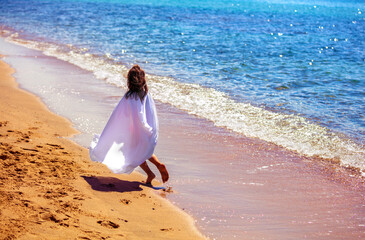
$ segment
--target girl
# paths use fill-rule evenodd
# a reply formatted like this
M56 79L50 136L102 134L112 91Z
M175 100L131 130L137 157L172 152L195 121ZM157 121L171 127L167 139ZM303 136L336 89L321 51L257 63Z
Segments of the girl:
M128 91L120 101L114 110L110 118L101 135L95 135L89 150L91 160L101 162L109 167L115 173L131 173L138 165L146 172L147 176L146 184L150 184L155 177L155 175L149 167L146 161L147 159L156 166L160 173L164 183L169 179L169 175L165 165L161 163L153 153L157 142L158 134L158 120L154 101L149 93L145 78L145 73L138 65L134 65L128 73L127 81Z

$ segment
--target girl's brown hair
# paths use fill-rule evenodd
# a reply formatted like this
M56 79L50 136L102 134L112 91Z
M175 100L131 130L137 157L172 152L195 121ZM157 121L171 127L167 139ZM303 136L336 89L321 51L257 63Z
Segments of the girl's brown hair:
M127 99L133 95L134 95L135 98L139 97L141 101L142 101L147 94L148 93L148 89L145 78L145 72L141 69L139 65L135 65L129 70L128 74L127 79L128 92L127 90L126 97Z

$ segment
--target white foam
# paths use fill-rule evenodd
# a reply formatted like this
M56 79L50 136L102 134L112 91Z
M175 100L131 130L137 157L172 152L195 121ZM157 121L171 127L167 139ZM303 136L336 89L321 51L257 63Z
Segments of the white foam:
M358 168L365 172L365 148L347 138L340 136L317 124L312 123L303 117L270 111L245 103L234 101L224 93L211 88L204 88L199 85L178 82L172 78L152 75L147 74L149 88L155 99L167 103L196 116L210 120L217 126L226 128L249 137L259 138L266 141L274 143L307 156L315 156L327 159L337 159L344 165ZM45 55L52 56L71 63L94 73L97 78L126 89L126 82L125 77L128 70L126 66L110 61L109 59L87 53L87 49L78 49L70 45L62 46L41 42L18 39L16 35L12 34L5 39L10 42L18 44L34 49L41 50Z

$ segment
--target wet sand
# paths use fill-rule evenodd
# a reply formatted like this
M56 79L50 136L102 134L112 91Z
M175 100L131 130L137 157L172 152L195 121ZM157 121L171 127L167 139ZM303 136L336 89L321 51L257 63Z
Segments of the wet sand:
M155 190L143 184L144 177L136 172L130 175L117 175L113 174L101 164L90 162L87 150L65 138L77 133L69 121L49 111L38 97L18 88L15 80L11 76L15 71L0 60L0 197L0 239L203 239L202 235L195 229L193 219L188 215L174 206L169 202L154 193L162 190ZM157 181L153 185L160 185Z
M172 174L180 177L170 180L175 190L180 193L167 196L172 202L177 202L179 206L190 210L192 215L198 220L198 225L211 239L273 239L277 240L290 239L365 239L365 187L364 180L356 170L340 167L338 163L320 159L303 157L296 153L258 139L247 138L214 126L211 122L186 115L181 111L160 104L158 106L161 125L161 135L157 151L159 155L168 157L164 160L169 164ZM190 172L184 172L184 166L190 166Z

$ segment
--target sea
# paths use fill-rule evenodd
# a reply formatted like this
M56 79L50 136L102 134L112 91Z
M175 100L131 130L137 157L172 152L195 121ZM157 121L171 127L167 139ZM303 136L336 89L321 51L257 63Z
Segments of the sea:
M0 0L0 36L8 42L41 51L45 55L70 63L91 74L103 84L118 89L126 89L126 75L131 66L138 64L145 70L150 91L154 99L159 102L231 133L269 143L304 157L335 163L365 177L365 2L361 0L288 0L214 0L143 0L139 1L123 0ZM75 125L82 132L92 132L85 124Z

